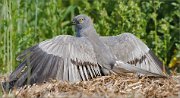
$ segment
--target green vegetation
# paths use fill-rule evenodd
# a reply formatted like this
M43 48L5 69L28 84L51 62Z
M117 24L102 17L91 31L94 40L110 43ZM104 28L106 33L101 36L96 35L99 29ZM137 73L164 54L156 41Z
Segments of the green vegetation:
M100 35L116 35L120 34L124 32L130 32L134 34L145 42L163 62L165 66L168 65L172 58L180 58L180 0L1 0L0 3L0 73L5 72L9 72L17 66L19 62L16 61L17 55L27 48L49 38L59 35L63 34L74 35L74 29L70 26L66 25L71 21L73 16L80 14L86 14L92 17L97 31Z

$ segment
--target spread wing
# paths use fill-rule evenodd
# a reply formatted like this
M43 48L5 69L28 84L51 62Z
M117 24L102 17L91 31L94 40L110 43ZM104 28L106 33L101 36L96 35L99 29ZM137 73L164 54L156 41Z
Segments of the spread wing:
M162 71L162 64L159 60L145 44L139 39L132 34L128 33L123 33L123 34L116 36L105 37L101 37L101 40L110 48L112 52L116 57L117 59L127 63L131 65L137 66L137 67L160 75L164 75Z
M74 82L83 80L87 80L91 78L98 76L96 75L101 75L100 68L100 67L97 63L97 62L93 48L93 47L89 41L85 38L81 37L81 38L74 37L66 35L62 35L54 38L50 40L44 41L37 45L28 49L21 54L17 59L22 61L22 62L13 73L9 76L10 81L15 81L15 85L19 87L27 83L31 84L35 83L42 82L50 78L55 79L69 81Z

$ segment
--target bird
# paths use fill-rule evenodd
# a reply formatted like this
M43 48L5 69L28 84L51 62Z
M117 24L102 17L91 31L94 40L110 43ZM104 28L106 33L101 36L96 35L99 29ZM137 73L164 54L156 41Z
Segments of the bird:
M141 40L134 35L130 33L123 33L119 35L115 36L100 36L96 31L93 25L93 22L89 16L81 14L74 17L71 23L75 28L76 36L66 35L60 35L48 40L39 43L27 49L16 58L21 62L17 68L10 74L7 81L3 82L3 88L8 90L14 88L21 87L28 84L31 85L35 83L41 83L49 79L64 80L62 81L76 82L89 80L98 76L102 76L107 75L114 73L120 74L121 73L133 73L145 75L150 76L165 76L162 70L162 64L160 60L154 54Z

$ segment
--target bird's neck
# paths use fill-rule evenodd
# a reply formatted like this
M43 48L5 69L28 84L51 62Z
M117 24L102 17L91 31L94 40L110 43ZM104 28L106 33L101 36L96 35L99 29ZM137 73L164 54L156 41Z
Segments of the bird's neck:
M75 36L80 37L90 37L92 35L97 35L98 36L98 34L96 32L95 28L93 26L89 26L86 28L80 28L82 29L78 28L76 29L77 35Z
M95 28L93 26L89 26L89 27L83 29L79 31L79 33L80 37L84 37L88 38L90 42L94 45L100 46L104 46L104 43L100 40L99 36L96 32Z
M110 65L115 62L115 58L113 54L111 52L109 48L109 47L106 46L100 39L100 37L96 32L95 28L92 26L89 27L85 29L80 31L80 33L82 37L86 37L91 43L94 49L94 51L96 55L96 57L98 61L98 63L105 65Z

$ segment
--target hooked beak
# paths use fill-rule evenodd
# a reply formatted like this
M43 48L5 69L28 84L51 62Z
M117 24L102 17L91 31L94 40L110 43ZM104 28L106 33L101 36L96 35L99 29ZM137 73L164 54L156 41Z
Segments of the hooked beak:
M76 24L75 21L71 21L69 24L69 26L75 25Z

